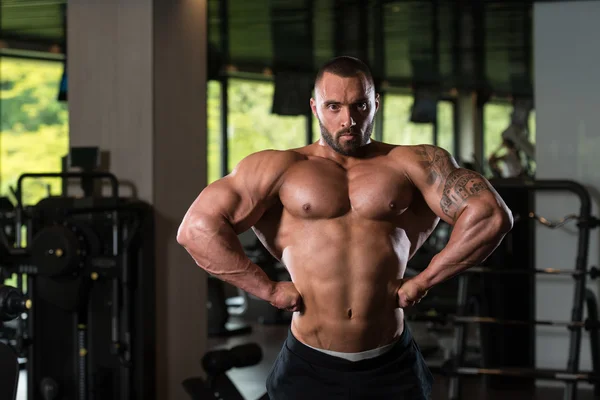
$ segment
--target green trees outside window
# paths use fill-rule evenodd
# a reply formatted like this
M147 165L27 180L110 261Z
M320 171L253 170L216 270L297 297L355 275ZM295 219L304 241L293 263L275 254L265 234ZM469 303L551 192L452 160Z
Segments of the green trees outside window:
M63 63L58 61L46 61L23 59L8 57L0 57L0 196L10 196L10 187L14 187L20 175L27 172L59 172L61 168L61 157L67 154L69 145L68 124L68 109L66 104L57 100L59 85L63 70ZM36 203L50 193L60 194L60 180L56 179L25 180L23 187L23 202L27 205Z

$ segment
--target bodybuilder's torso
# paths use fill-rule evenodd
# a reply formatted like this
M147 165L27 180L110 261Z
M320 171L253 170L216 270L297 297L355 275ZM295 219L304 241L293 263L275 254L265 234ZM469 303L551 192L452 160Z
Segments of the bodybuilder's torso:
M397 280L403 276L408 260L421 245L437 222L437 218L431 211L404 172L399 158L388 155L394 147L377 144L372 146L372 155L342 165L328 158L320 156L316 144L298 150L298 160L283 174L278 200L264 215L254 228L258 237L271 253L285 264L304 301L304 311L293 316L292 331L302 341L312 346L337 351L357 352L388 344L401 334L403 327L402 310L398 309L395 291ZM394 152L403 151L398 147Z

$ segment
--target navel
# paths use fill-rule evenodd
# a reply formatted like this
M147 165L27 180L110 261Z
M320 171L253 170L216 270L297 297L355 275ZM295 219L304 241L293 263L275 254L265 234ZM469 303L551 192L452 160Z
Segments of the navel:
M349 319L352 318L352 309L348 309L347 314Z
M305 203L302 207L305 212L306 212L310 211L311 207L312 206L308 203Z

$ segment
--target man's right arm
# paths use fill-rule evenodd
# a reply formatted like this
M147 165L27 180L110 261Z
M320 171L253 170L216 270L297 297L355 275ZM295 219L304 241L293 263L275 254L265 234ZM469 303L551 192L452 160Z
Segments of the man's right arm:
M298 158L295 153L282 151L268 150L250 155L239 163L232 173L206 187L194 201L183 219L178 231L177 240L188 252L199 266L212 275L266 301L271 301L276 287L275 282L271 281L264 271L247 257L237 235L251 228L276 199L283 174Z

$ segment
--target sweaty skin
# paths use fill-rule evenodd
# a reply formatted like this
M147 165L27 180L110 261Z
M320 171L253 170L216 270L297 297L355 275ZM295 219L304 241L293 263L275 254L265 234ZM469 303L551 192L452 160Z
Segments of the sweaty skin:
M362 77L345 78L326 76L321 83L320 99L310 100L313 111L321 123L322 135L331 132L330 145L324 139L305 147L285 151L267 150L253 154L242 160L232 173L204 189L189 209L180 227L178 239L200 266L208 272L278 307L294 311L291 330L300 341L310 346L341 352L358 352L389 344L403 332L403 309L418 301L434 286L481 262L495 249L512 225L511 213L489 183L479 174L460 168L445 150L430 145L396 146L370 140L370 127L378 102ZM275 283L245 256L237 235L251 228L274 257L281 261L289 271L292 283ZM409 280L403 280L407 263L435 228L440 218L454 226L448 244L422 273Z

